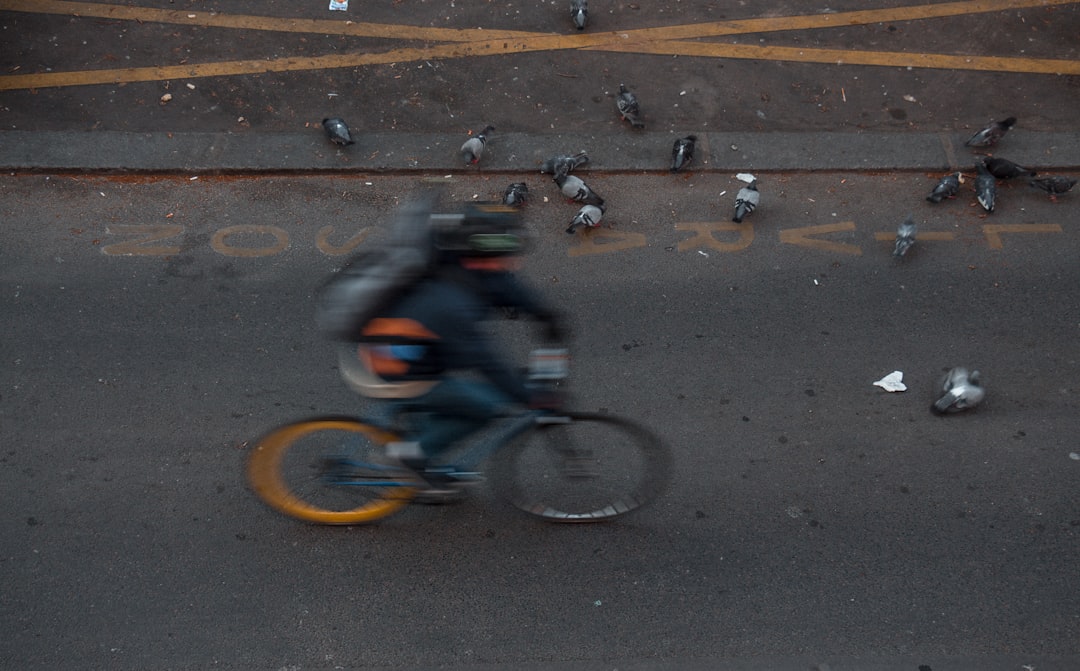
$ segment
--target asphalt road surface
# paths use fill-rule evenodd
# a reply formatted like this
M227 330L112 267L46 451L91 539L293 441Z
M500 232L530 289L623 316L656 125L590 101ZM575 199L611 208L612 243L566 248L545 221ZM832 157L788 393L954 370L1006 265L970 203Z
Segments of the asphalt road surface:
M1080 667L1080 528L1078 192L1051 200L1022 182L1000 182L997 211L985 214L966 180L958 198L935 206L923 200L946 167L970 172L977 157L959 143L986 122L1015 114L1021 122L996 151L1052 174L1077 175L1080 3L1051 0L885 3L592 2L590 28L574 32L563 3L353 2L347 12L328 12L326 2L140 0L137 4L0 0L0 200L0 465L0 667L17 669L310 669L890 671L1072 671ZM533 195L523 217L537 239L523 274L568 315L574 330L573 388L579 407L631 416L662 434L677 458L673 488L654 505L612 525L561 527L532 522L481 489L457 507L412 507L372 527L330 528L301 524L266 509L244 485L241 465L252 440L277 425L309 415L369 410L339 379L332 347L313 327L313 287L361 244L379 239L400 200L431 180L443 181L447 206L498 197L509 182L526 180ZM602 228L572 237L562 231L575 211L530 160L553 143L581 136L596 161L583 175L611 203ZM928 412L936 380L955 364L980 369L989 394L978 410L944 419ZM724 150L733 133L778 164L745 156L760 178L763 205L740 226L730 221L742 153ZM394 137L395 162L384 170L369 139L337 151L320 136L319 120L340 113L362 136ZM653 149L688 131L714 141L709 160L673 176ZM451 149L486 122L499 128L490 163L465 171ZM642 97L648 135L632 133L614 114L613 94L624 81ZM530 324L504 320L489 326L518 357L532 344ZM903 260L891 257L893 232L909 211L919 225L918 242ZM871 383L898 369L909 389L890 394ZM946 158L920 163L928 137ZM267 166L288 145L290 172ZM881 159L867 172L853 148Z
M677 457L677 479L666 498L632 518L607 526L555 527L522 518L482 490L460 507L412 508L371 528L320 528L283 518L259 504L242 481L241 463L250 440L277 424L309 415L363 410L337 376L332 349L312 328L311 289L363 232L377 240L398 196L416 185L406 177L131 179L35 175L3 179L3 385L4 462L3 659L22 668L422 668L581 662L564 668L679 668L722 668L721 659L788 668L885 660L885 668L998 668L1003 659L1063 670L1076 662L1077 451L1077 238L1071 201L1054 203L1024 185L1002 190L1003 212L981 217L970 193L936 207L922 200L928 176L780 175L763 182L764 204L740 230L728 221L735 180L722 175L670 176L661 199L646 195L657 177L618 177L595 183L611 199L637 204L635 217L587 236L568 236L561 229L574 208L539 181L525 219L539 237L525 275L570 315L575 330L575 390L580 406L633 416L663 434ZM981 369L989 398L971 414L942 418L928 412L935 380L953 364ZM913 210L925 235L903 260L890 256L897 214ZM451 179L450 202L494 194L499 177ZM492 324L517 354L528 348L528 324ZM894 370L904 371L908 392L888 394L871 383Z

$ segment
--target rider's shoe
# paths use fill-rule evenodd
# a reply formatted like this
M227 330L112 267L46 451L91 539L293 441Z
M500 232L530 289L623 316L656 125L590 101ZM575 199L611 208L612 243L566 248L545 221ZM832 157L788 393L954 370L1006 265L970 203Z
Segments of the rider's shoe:
M448 469L420 467L411 469L421 478L422 487L418 488L413 500L418 503L435 505L440 504L454 503L463 500L465 493L461 484Z
M457 501L464 497L463 487L483 481L479 473L463 471L451 466L431 466L419 443L415 442L395 442L387 444L385 450L386 456L396 461L420 477L421 483L414 500L421 503L444 503Z

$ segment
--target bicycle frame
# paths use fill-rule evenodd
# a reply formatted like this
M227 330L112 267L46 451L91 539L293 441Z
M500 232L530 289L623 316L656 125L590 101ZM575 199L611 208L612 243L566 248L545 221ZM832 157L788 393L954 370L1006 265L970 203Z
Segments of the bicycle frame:
M458 456L452 461L461 468L474 471L483 462L514 439L530 430L537 424L564 423L571 421L568 417L546 410L537 409L509 416L496 421L499 425L494 435L487 436L459 450L450 449ZM348 476L330 473L327 477L338 478L333 484L347 486L382 487L411 487L416 485L414 481L393 479L393 474L400 471L400 467L363 461L357 461L342 457L340 461L340 465L364 469L368 471L384 472L388 475L386 480L354 479ZM363 422L382 425L379 421L367 418L359 418ZM352 440L360 441L360 438L353 438L345 443L346 448Z

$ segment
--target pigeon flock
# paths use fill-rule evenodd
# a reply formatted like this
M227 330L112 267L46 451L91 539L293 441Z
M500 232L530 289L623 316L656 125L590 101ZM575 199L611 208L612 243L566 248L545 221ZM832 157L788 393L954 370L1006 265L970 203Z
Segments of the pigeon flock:
M999 156L986 155L975 163L974 190L977 203L988 213L994 212L998 195L998 181L1026 179L1029 186L1045 191L1052 201L1074 188L1078 180L1063 176L1039 176L1036 171ZM565 231L570 234L599 226L606 212L605 200L573 171L590 162L585 152L550 157L541 164L541 172L550 175L563 197L580 206ZM944 377L938 385L939 396L930 409L937 414L951 414L976 407L986 397L979 372L955 366ZM740 173L735 177L746 184L737 191L732 222L739 223L754 212L760 202L757 177L747 173ZM995 148L1017 123L1016 116L989 124L975 133L964 144L967 148ZM615 100L618 116L633 129L645 128L638 97L621 83ZM925 199L934 204L956 199L965 180L964 172L952 171L942 176ZM697 137L691 134L674 140L671 151L670 173L677 173L688 167L694 160ZM479 164L494 126L488 125L464 141L459 152L467 166ZM898 225L892 256L897 259L903 258L915 244L918 229L912 213ZM355 144L345 120L327 117L322 122L327 138L336 145L343 147ZM522 208L529 200L529 188L523 181L506 186L502 202L509 207ZM571 0L571 18L575 29L584 30L588 16L587 0Z
M1026 178L1030 186L1046 191L1052 201L1056 201L1057 196L1066 193L1076 185L1078 180L1062 176L1051 176L1039 177L1036 171L999 156L987 155L975 164L974 190L978 204L988 213L992 213L997 205L998 181ZM1017 123L1017 117L1011 117L991 123L975 133L963 144L967 147L976 148L995 147ZM940 203L945 200L956 198L964 176L959 172L945 174L926 198L930 203Z

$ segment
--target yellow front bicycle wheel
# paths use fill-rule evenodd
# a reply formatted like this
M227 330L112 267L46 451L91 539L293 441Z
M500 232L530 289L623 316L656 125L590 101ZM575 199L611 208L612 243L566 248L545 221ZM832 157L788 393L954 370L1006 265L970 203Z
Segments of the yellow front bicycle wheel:
M258 440L248 457L247 476L252 489L269 506L288 516L314 523L332 525L362 524L383 518L406 506L415 495L417 482L411 471L389 463L381 457L383 445L399 438L393 433L349 417L317 417L296 422L275 429Z

